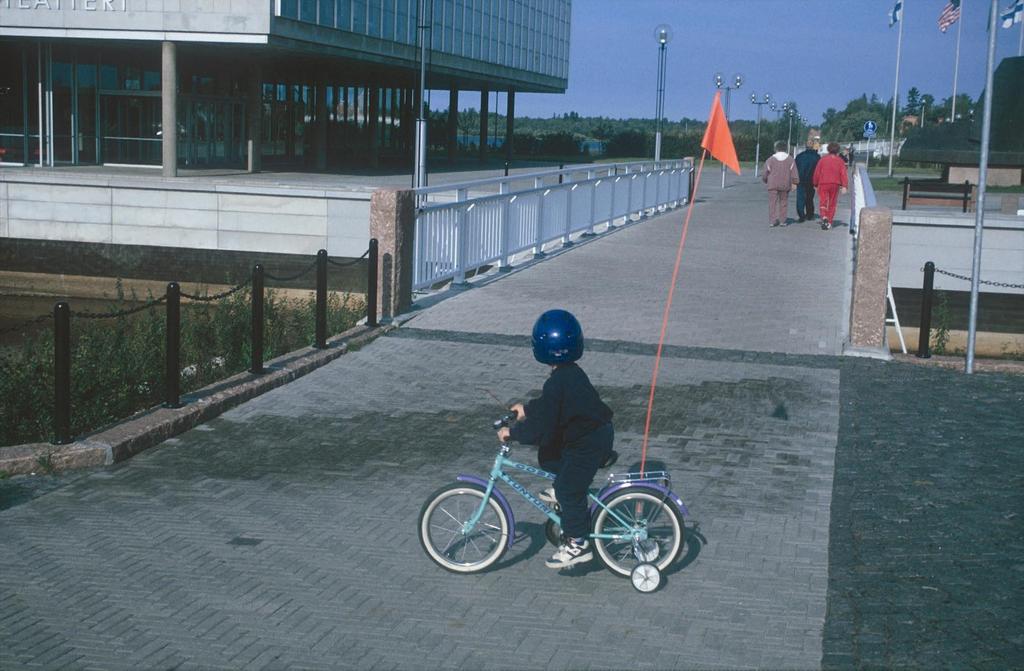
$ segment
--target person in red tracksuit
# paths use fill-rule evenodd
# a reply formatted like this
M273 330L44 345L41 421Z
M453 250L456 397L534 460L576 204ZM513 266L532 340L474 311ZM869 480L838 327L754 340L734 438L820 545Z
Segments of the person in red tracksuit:
M848 186L847 165L838 155L839 145L835 142L830 142L827 146L828 153L818 162L813 175L813 185L818 191L820 199L819 212L822 218L821 228L828 231L833 225L839 190L845 195Z

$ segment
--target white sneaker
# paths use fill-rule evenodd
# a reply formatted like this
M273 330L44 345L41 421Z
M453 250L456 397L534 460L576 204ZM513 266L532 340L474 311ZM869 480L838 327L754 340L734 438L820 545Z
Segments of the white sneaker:
M588 540L577 541L576 539L569 539L561 544L557 550L549 559L545 561L545 566L552 568L563 568L593 560L593 553Z
M555 493L554 487L549 487L544 489L538 494L538 498L543 502L552 504L557 503L557 499Z

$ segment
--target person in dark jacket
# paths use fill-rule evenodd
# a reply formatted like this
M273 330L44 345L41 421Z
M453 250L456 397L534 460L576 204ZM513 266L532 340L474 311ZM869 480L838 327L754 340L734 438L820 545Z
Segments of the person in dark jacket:
M519 420L509 428L503 427L497 432L499 440L538 446L538 462L542 468L557 475L554 484L554 497L561 509L562 541L557 551L544 564L551 568L561 568L592 560L593 554L589 540L590 524L587 494L597 470L611 457L614 438L611 409L603 402L584 371L575 363L583 354L583 334L579 323L572 314L564 310L551 310L542 314L535 323L532 335L534 358L551 367L540 396L525 403L517 403L512 406Z
M815 216L813 176L815 168L820 158L819 153L814 147L812 142L807 142L805 150L795 157L796 166L799 176L799 184L797 185L796 208L799 222L814 220Z

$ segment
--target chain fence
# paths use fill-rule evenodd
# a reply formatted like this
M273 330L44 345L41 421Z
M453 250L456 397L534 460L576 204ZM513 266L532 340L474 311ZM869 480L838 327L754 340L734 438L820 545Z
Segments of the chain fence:
M161 385L167 407L180 407L181 377L165 375L155 374L131 385L120 406L114 407L104 400L93 406L80 400L73 415L71 409L71 377L80 373L72 365L71 343L67 337L72 327L68 319L75 318L96 323L100 320L124 318L161 306L168 309L168 327L174 326L181 338L182 332L175 299L166 292L158 297L149 296L145 302L131 301L128 308L111 301L108 311L73 311L68 304L59 311L43 314L0 329L0 336L33 330L39 327L54 327L54 348L33 342L32 351L21 352L15 347L0 347L0 363L5 368L0 380L0 400L6 403L21 399L21 408L15 416L30 416L43 406L51 407L44 423L52 423L51 443L66 444L76 434L129 415L141 404L148 407L159 400ZM376 279L376 241L372 240L370 246L360 257L341 262L327 258L323 251L300 271L287 275L277 275L266 271L256 272L242 282L216 293L191 293L177 289L178 296L192 302L209 304L229 297L252 286L261 277L277 282L293 282L318 269L321 255L328 264L341 268L357 265L370 257L368 285L373 287ZM43 393L25 395L24 388L31 383L19 366L30 356L42 361L50 357L58 378L54 381L52 398ZM123 351L125 355L153 351L153 356L163 356L165 370L184 370L181 358L181 342L169 340L155 345L153 329L144 329L139 341L146 349ZM289 316L279 316L274 323L287 325L285 331L272 331L271 352L275 355L294 347L306 337ZM265 326L262 319L252 321L250 333L250 363L253 373L263 372L263 350ZM37 425L0 426L1 444L29 440L44 440ZM324 347L328 317L330 306L317 304L316 309L315 346ZM347 315L344 309L337 316L339 322L328 327L335 332L348 328L358 320L358 315ZM368 324L376 326L376 301L367 300L367 311L373 310L372 318L368 316ZM317 276L318 289L325 289L326 277L326 273ZM89 382L101 387L108 382L103 378ZM197 376L190 384L204 385ZM112 329L100 328L98 332L109 334ZM109 341L100 339L99 346L109 345ZM139 367L135 357L132 370ZM102 368L108 363L102 360L98 365ZM21 372L20 376L7 375L14 372ZM90 398L104 396L93 393ZM232 331L231 341L237 340ZM257 314L263 312L261 303ZM125 346L118 339L118 347Z
M347 267L352 266L367 258L369 254L370 250L368 249L359 257L345 262L341 262L335 261L329 258L327 260L328 263L334 266L339 267Z
M979 284L1005 288L1024 289L1024 284L1016 284L1004 282L997 282L993 281L979 280ZM935 272L944 275L965 281L971 283L973 278L969 276L966 276L935 268Z
M251 284L251 279L249 279L225 291L215 294L202 296L198 295L190 294L184 291L179 291L180 296L196 302L210 302L226 298L243 289Z
M71 311L70 315L77 318L94 320L125 317L135 314L164 303L168 297L166 293L160 297L149 301L141 305L130 308L102 313L89 312L83 311Z

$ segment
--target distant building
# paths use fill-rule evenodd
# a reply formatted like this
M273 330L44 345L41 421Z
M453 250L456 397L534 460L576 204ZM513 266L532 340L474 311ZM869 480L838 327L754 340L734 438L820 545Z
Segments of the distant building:
M346 163L375 165L380 159L410 160L418 91L417 0L0 0L0 162L51 166L113 164L160 166L165 145L178 157L175 167L223 166L259 170L263 164L317 170ZM481 91L481 111L486 114L487 92L504 91L514 118L514 92L564 92L567 86L571 0L430 0L428 89L447 90L457 109L458 91ZM168 135L161 120L176 110L177 127ZM455 145L455 123L448 123L448 145Z

